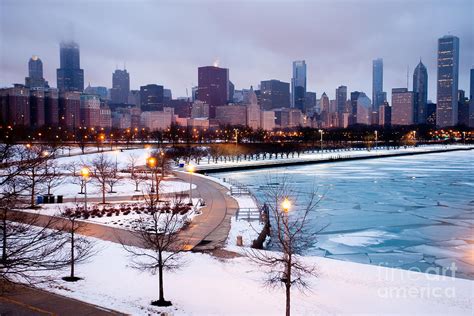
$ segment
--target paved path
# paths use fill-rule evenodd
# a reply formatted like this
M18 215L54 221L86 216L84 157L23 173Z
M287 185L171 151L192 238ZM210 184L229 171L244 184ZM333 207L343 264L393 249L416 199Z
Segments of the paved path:
M192 178L192 183L197 185L197 189L193 189L193 197L198 197L206 201L206 205L201 210L202 214L194 218L189 228L182 233L182 238L185 239L191 250L198 251L209 250L219 248L224 245L230 230L231 217L236 214L238 207L237 202L227 194L228 189L221 185L211 180L195 175ZM191 181L189 173L175 172L175 176L187 182Z
M97 316L126 315L121 313L69 298L48 292L19 285L15 285L13 290L0 296L0 315L10 316L37 315L82 315Z
M202 214L194 218L190 226L185 230L180 233L183 240L187 245L185 249L197 251L210 250L223 246L230 230L230 219L237 212L238 206L237 202L227 194L228 190L223 186L211 180L198 176L194 175L192 181L198 187L193 192L193 197L202 199L207 203L201 210ZM84 222L84 227L79 233L88 236L104 240L118 243L122 242L128 245L141 247L140 240L129 231L127 230L89 222ZM189 174L176 171L175 176L184 181L190 181ZM112 199L107 197L107 201L120 201L131 200L132 196L117 196ZM38 223L43 226L49 221L50 217L45 215L38 215ZM66 220L58 219L54 226L58 228L68 224ZM91 202L100 202L101 198L95 197L87 199Z

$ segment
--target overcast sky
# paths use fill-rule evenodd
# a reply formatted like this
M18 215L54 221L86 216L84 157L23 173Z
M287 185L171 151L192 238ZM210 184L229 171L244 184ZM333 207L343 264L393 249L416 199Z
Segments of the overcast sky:
M274 79L290 82L293 60L305 59L308 67L308 91L317 91L317 98L324 92L334 99L335 87L346 84L349 91L364 91L371 98L372 59L380 57L384 58L384 90L390 93L392 87L406 87L408 65L410 74L410 90L413 70L421 58L428 69L429 81L429 99L436 100L436 61L437 39L447 33L460 37L460 89L469 90L469 70L474 64L474 0L418 1L385 0L369 1L269 1L265 0L243 1L166 1L98 0L94 1L0 0L0 87L23 82L27 73L27 62L32 55L38 55L43 61L45 78L56 87L56 69L59 65L59 42L64 39L73 39L79 43L81 52L81 66L85 73L85 85L111 87L112 73L118 64L121 69L125 61L131 78L131 89L138 89L141 84L156 83L172 89L173 97L186 96L186 89L197 84L197 67L211 64L219 59L219 65L230 69L230 79L238 89L256 87L261 80Z

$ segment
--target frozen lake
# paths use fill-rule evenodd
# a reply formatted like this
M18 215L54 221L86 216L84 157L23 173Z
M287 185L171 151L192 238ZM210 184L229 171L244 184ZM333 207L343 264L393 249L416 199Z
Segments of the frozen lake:
M317 246L308 250L308 254L319 255L342 260L388 266L425 272L442 273L443 269L455 265L455 277L474 279L474 151L461 151L458 152L334 163L216 174L219 178L230 178L248 186L260 202L264 203L261 185L265 184L268 174L287 173L293 186L302 192L315 186L324 197L311 217L311 224L315 229L330 224L319 237ZM298 203L304 203L301 198L297 202L291 216L298 216ZM453 270L448 270L445 274L450 276Z

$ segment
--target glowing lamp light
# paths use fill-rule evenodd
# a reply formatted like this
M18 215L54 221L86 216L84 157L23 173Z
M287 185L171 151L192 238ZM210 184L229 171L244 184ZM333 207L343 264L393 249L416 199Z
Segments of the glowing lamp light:
M282 203L282 207L284 211L284 212L288 212L291 206L291 201L287 198L286 197Z
M155 167L156 163L156 159L153 157L149 157L147 160L147 165L151 168Z
M188 172L193 173L195 171L195 167L194 166L190 164L187 168Z
M89 177L90 171L88 168L85 167L81 169L81 176L85 178Z

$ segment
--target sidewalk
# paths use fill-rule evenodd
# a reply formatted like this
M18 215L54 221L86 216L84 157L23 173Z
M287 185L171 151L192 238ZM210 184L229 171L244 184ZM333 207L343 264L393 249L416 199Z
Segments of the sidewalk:
M13 291L0 296L0 315L75 315L106 316L113 315L126 315L121 313L69 298L29 287L19 285L15 285Z

